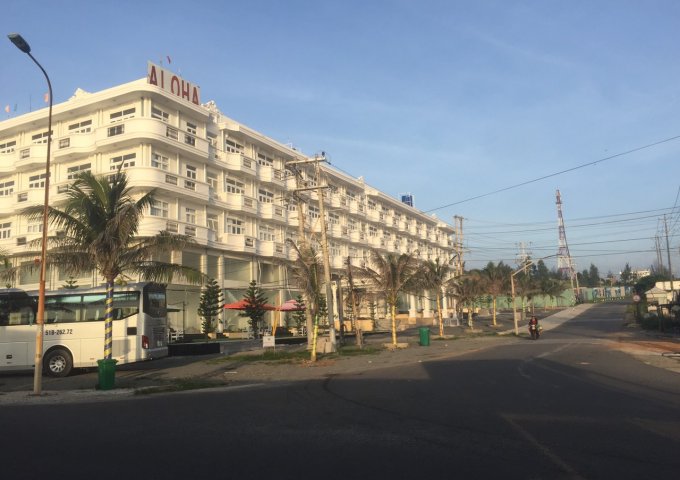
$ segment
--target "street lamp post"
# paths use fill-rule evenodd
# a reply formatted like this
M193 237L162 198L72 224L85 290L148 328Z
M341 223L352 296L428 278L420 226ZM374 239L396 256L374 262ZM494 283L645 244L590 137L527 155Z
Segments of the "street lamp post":
M47 149L44 185L44 203L42 229L42 236L40 260L39 287L38 305L36 322L37 326L36 339L33 395L42 395L42 370L45 302L46 261L47 238L49 203L50 171L50 159L52 128L52 113L53 99L51 82L44 68L33 56L29 45L19 33L12 33L7 36L17 48L29 56L34 63L38 66L44 75L47 82L49 99Z

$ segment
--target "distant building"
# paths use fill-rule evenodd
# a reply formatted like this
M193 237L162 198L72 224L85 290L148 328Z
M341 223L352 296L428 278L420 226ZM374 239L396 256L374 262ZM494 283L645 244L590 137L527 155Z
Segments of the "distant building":
M633 270L631 273L632 279L636 281L640 279L651 275L651 270L647 269L636 269L638 270Z
M367 260L370 247L384 252L415 253L423 259L450 259L454 253L453 228L442 221L414 209L400 201L368 185L364 182L322 164L322 178L316 178L312 164L300 165L298 181L287 163L310 158L224 115L213 102L201 103L198 87L157 66L149 64L148 77L95 93L78 90L70 100L54 106L50 198L54 207L64 203L68 186L77 173L88 170L101 175L122 167L138 195L156 188L156 201L142 221L139 235L156 235L161 229L194 237L197 247L172 254L171 260L200 270L222 284L226 303L240 299L253 278L267 291L271 303L279 304L295 296L295 287L284 264L295 257L285 240L297 240L298 223L303 217L311 240L318 239L322 223L316 190L305 192L304 211L299 212L291 194L300 184L308 187L327 183L325 201L331 268L338 274L345 272L348 256L356 266ZM43 204L47 134L47 108L0 122L0 248L10 253L19 252L41 235L42 224L16 214L29 205ZM171 327L198 331L200 323L196 314L199 298L199 287L174 283L168 287L170 304L179 312L171 314ZM430 312L430 297L407 296L403 300L402 310ZM38 288L38 271L21 275L16 286L28 290ZM62 271L48 270L47 289L57 289L68 279ZM247 320L230 311L223 318L232 329L244 327ZM94 274L76 280L83 287L104 282Z

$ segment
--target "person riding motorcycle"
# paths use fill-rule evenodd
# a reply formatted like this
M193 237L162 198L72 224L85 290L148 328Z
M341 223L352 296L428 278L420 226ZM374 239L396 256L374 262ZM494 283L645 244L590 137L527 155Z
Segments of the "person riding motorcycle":
M536 316L532 316L529 321L528 327L531 335L531 338L535 340L539 338L541 330L542 329L540 325Z

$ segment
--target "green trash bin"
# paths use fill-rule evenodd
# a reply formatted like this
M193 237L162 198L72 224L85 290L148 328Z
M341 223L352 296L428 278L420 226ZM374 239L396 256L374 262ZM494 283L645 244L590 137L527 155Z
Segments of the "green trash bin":
M98 383L96 388L100 390L109 390L115 388L115 366L118 360L112 359L103 359L97 360L98 368Z
M430 346L430 332L429 328L425 327L421 327L420 329L419 327L420 345L423 346Z

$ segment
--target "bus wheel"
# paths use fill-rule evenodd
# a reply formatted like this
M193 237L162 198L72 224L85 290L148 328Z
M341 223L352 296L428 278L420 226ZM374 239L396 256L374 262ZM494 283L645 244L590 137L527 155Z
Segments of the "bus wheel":
M73 364L72 358L69 352L63 349L55 349L50 351L45 355L43 364L45 373L53 377L67 377L72 370Z

